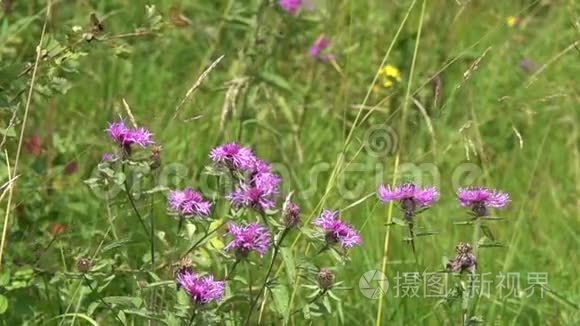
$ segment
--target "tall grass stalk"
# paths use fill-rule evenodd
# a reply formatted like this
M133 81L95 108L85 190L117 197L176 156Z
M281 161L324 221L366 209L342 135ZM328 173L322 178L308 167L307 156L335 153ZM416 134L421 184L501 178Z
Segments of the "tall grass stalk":
M426 5L427 0L423 0L418 26L417 38L416 40L406 92L403 105L401 120L400 119L399 145L394 165L393 179L392 186L394 186L397 182L397 177L402 148L403 148L405 137L407 118L407 112L410 99L411 88L414 75L414 71L417 57ZM385 234L381 268L382 275L385 275L387 267L389 243L390 237L390 227L387 227ZM384 298L383 291L380 291L376 318L375 324L378 326L381 324ZM392 223L393 202L389 203L387 215L387 224ZM401 30L416 1L413 1L400 27Z

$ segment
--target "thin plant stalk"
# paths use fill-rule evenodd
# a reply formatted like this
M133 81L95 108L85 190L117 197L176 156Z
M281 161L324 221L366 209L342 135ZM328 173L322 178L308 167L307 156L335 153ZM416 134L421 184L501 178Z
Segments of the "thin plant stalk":
M185 253L181 255L180 259L182 259L194 250L206 239L217 231L224 225L228 222L226 221L224 221L218 226L212 230L208 232L201 238L192 245Z
M197 314L197 310L195 309L193 309L190 319L188 323L189 326L194 325L194 322L196 318Z
M125 176L124 185L124 189L126 193L131 206L136 216L143 228L145 232L145 234L150 234L149 230L145 224L141 215L137 207L136 206L135 201L130 191L129 185ZM122 172L125 173L125 164L122 164ZM151 238L149 240L152 242Z
M271 261L267 272L261 287L256 296L250 303L250 308L244 325L248 325L252 314L255 307L259 299L267 284L273 268L275 261L280 250L281 245L289 230L289 228L285 228L282 232L280 238L278 242L275 246Z
M319 299L326 294L327 290L325 289L326 290L321 290L317 295L310 300L301 308L295 310L289 315L291 316L303 310L304 308L305 307L315 302Z
M426 0L424 0L422 6L418 27L418 31L417 35L412 59L410 72L402 112L402 116L400 122L402 128L401 129L399 149L395 158L394 169L395 173L398 172L401 154L401 150L405 136L405 132L408 106L415 67L424 16L426 4ZM389 47L380 66L382 67L386 61L410 14L415 5L416 0L414 0L410 5L396 33L394 38ZM384 275L387 269L388 261L389 242L390 234L390 228L387 228L385 233L381 267L381 271ZM383 304L384 297L382 290L379 294L379 299L375 323L376 326L380 326L382 322ZM392 211L393 205L391 204L388 209L388 223L390 223L392 219ZM364 103L365 105L373 86L371 86L368 91ZM346 141L348 141L352 135L354 128L352 129ZM393 184L395 184L396 178L395 176L393 179ZM374 80L378 79L378 71Z
M410 240L409 239L410 242L414 257L415 261L415 263L418 267L419 261L418 263L418 258L415 243L415 237L414 226L413 222L409 222L408 224Z
M237 259L236 260L233 264L229 272L225 278L226 281L230 280L233 276L237 266L238 266L240 261L241 260Z
M122 325L126 324L120 319L118 315L118 311L104 300L100 294L94 289L90 283L90 280L84 275L83 274L83 279L91 291L93 293L97 295L100 302L109 309L113 312L114 316L119 321L121 325Z

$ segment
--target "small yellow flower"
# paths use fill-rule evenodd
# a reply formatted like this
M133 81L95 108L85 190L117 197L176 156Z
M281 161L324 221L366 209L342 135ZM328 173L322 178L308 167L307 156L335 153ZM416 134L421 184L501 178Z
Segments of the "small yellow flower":
M387 78L384 78L383 83L383 87L388 88L392 87L394 84L392 80Z
M388 88L392 87L396 80L396 82L400 82L401 80L401 75L399 69L394 66L389 64L384 67L379 71L379 75L381 78L383 87Z
M517 17L513 16L508 16L506 19L506 24L510 27L514 27L518 22L518 21Z

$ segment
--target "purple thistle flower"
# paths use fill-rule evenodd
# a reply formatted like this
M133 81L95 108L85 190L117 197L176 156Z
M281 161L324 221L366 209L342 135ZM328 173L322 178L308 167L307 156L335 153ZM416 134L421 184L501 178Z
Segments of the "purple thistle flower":
M237 208L244 207L250 207L262 212L268 209L272 209L275 205L275 201L274 196L278 193L281 180L278 176L270 172L263 172L261 173L255 173L250 179L250 183L241 183L239 187L227 196L233 206Z
M310 46L309 53L310 57L322 60L323 61L328 61L335 60L335 58L334 54L328 54L330 53L324 54L323 52L328 48L330 44L330 40L323 35L320 35L315 41L311 47Z
M262 257L268 249L271 243L271 239L270 234L267 228L256 223L249 224L244 226L239 226L229 222L227 233L233 236L233 240L225 247L225 250L234 250L239 257L246 257L251 251L255 251Z
M112 140L119 144L121 146L126 149L130 149L130 146L134 144L140 146L144 148L154 143L151 132L144 128L131 128L127 127L123 121L116 122L110 123L109 122L109 126L106 131L107 131Z
M192 272L186 270L176 275L176 280L178 287L183 289L190 297L193 303L197 305L204 305L212 301L219 301L223 295L225 287L225 281L214 281L213 276L210 275L202 277Z
M414 215L417 208L421 208L428 207L434 203L438 198L439 194L436 188L434 187L421 188L411 183L404 184L395 187L380 185L378 188L377 193L380 200L384 202L397 201L400 203L401 207L405 213L405 218L410 219Z
M319 226L325 233L327 244L331 245L339 242L341 246L346 249L354 247L362 242L359 233L349 225L338 218L338 212L334 211L324 210L317 219L313 221L313 224Z
M295 15L298 11L302 5L303 0L279 0L278 3L281 8L289 14L291 15Z
M261 190L267 194L274 194L278 193L279 186L281 179L276 175L272 173L267 172L265 173L258 173L254 175L250 183L255 187Z
M309 53L310 56L314 58L320 58L321 53L326 49L327 49L330 44L330 42L328 38L327 38L323 35L322 35L318 37L310 48Z
M275 202L272 197L273 193L267 191L258 187L245 184L241 184L238 188L228 195L227 197L232 205L233 206L238 209L242 207L250 207L262 212L268 209L272 209L275 205Z
M500 209L505 207L510 200L508 194L497 190L480 187L473 187L469 188L460 188L457 192L458 201L462 207L467 207L471 208L474 215L479 217L488 215L487 209L491 207Z
M217 165L225 165L228 169L243 171L250 171L254 168L256 159L253 153L249 148L243 147L235 143L227 143L219 146L211 150L210 157Z
M168 198L168 205L171 210L177 213L181 216L199 216L206 217L210 214L210 210L212 205L211 202L204 200L201 194L189 188L185 188L185 189L181 191L180 190L170 191Z
M266 173L272 173L272 169L270 165L266 162L260 159L256 159L254 162L254 166L253 171L255 174Z

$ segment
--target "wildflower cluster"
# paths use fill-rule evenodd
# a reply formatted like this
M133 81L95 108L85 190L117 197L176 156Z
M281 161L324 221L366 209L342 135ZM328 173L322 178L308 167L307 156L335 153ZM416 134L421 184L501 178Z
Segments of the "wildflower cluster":
M439 191L434 187L428 187L422 188L412 183L406 183L395 187L380 185L377 190L377 195L381 201L385 203L393 201L398 203L407 221L411 222L413 217L432 206L439 199ZM495 208L500 209L506 207L509 201L509 194L492 189L480 187L473 187L471 188L461 188L457 190L457 198L460 205L462 207L471 209L471 214L475 217L483 217L488 215L489 208Z
M439 198L439 191L434 187L420 187L412 183L407 183L396 186L388 186L380 185L377 190L377 195L382 202L396 202L404 215L405 221L409 225L410 237L410 241L413 246L415 252L414 239L416 235L414 231L414 217L420 213L430 208ZM492 189L480 187L472 187L470 188L461 188L457 190L457 199L460 206L466 208L470 209L469 214L475 219L483 218L489 215L489 209L492 208L500 209L506 207L509 201L509 194ZM474 271L476 267L476 258L472 253L471 246L466 243L461 243L457 248L457 256L447 264L447 270L454 272L461 272L465 270Z
M270 165L264 161L256 157L251 149L239 145L234 143L228 143L215 148L210 152L210 157L217 169L224 169L228 171L233 175L237 176L236 180L237 184L236 189L227 196L232 206L237 209L244 208L252 208L259 212L264 212L275 207L276 203L276 196L279 192L279 188L281 180L277 175L273 173Z
M174 273L176 288L185 292L192 303L194 311L192 315L193 320L200 309L207 310L210 303L222 300L235 272L236 266L257 258L263 260L272 250L270 265L262 285L262 290L271 282L270 277L283 241L287 238L292 230L304 227L300 220L301 210L290 194L280 203L282 181L269 163L255 155L253 150L235 143L227 143L213 148L209 154L210 163L206 169L233 186L227 189L215 199L210 200L199 191L189 187L178 189L172 189L167 192L167 212L179 218L178 236L183 221L187 221L196 225L195 230L205 230L204 235L198 236L192 247L185 253ZM110 168L116 167L111 163L122 157L123 174L129 168L138 164L138 157L131 155L132 147L145 148L153 144L152 133L144 128L129 128L122 121L110 123L107 132L120 149L119 153L105 153L101 159ZM323 242L322 249L341 248L345 251L361 243L360 235L353 227L340 219L337 211L323 210L319 217L312 222ZM204 245L206 239L219 232L222 225L228 225L222 232L229 240L222 248L222 256L232 261L231 267L223 278L217 278L212 274L192 265L188 255ZM321 296L330 291L334 283L334 273L322 267L319 274L319 295ZM147 226L141 215L130 190L126 188L128 198L146 233L150 234L154 222ZM159 164L149 164L151 170L161 165L160 150L153 149L150 160ZM250 299L251 306L248 320L260 297ZM211 221L217 216L221 217L222 223L210 230L217 220ZM229 207L230 214L217 213ZM155 258L155 252L152 248L151 259Z

